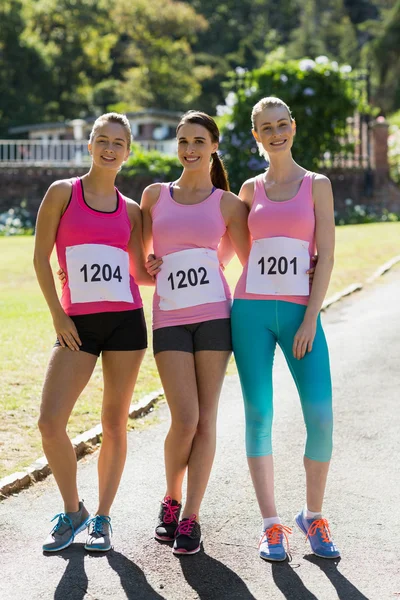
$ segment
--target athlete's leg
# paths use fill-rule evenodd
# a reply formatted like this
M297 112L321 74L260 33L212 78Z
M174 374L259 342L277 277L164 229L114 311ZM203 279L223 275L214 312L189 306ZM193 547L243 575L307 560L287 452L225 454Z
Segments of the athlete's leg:
M131 401L140 366L146 350L137 350L135 351L103 351L102 360L104 383L104 390L102 410L102 422L103 436L98 463L99 489L99 503L97 514L108 516L120 482L126 458L127 440L127 424L129 408Z
M76 481L77 460L74 449L68 436L66 430L67 423L76 401L89 380L96 363L97 356L83 351L73 352L68 349L56 347L53 351L46 374L42 397L39 422L38 423L42 438L43 449L64 501L65 512L78 512L79 500Z
M244 399L246 423L246 448L249 467L261 513L263 518L275 517L277 514L274 495L274 478L271 435L273 415L273 404L272 371L276 341L275 336L268 327L268 314L274 305L265 301L235 300L231 314L233 347Z
M307 485L307 507L311 512L321 512L332 449L332 433L333 427L332 404L332 392L328 349L319 316L317 322L317 329L312 351L306 354L304 358L300 360L294 358L292 350L294 337L304 317L306 307L292 303L282 302L279 307L280 343L299 392L307 434L304 461Z
M159 351L155 357L158 369L171 414L171 425L165 441L164 449L167 486L166 495L181 503L182 493L182 485L199 419L199 404L194 357L192 352L174 351Z
M216 424L219 398L231 351L212 351L206 350L195 352L195 365L198 395L199 417L196 431L192 445L188 465L187 499L181 518L190 517L193 513L199 518L200 505L206 489L215 455L216 441Z

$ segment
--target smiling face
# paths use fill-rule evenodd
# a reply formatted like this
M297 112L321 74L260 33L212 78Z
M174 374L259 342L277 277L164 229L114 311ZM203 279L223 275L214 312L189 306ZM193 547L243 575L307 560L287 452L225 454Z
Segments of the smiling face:
M178 130L177 134L178 148L178 158L185 169L196 170L205 166L209 167L211 156L218 148L218 143L213 142L209 131L200 124L184 123Z
M285 106L265 107L261 112L257 114L253 134L257 142L261 144L270 157L278 153L289 152L293 144L293 140L296 129L295 122L291 119Z
M89 152L91 153L93 162L96 166L109 169L118 170L129 155L129 150L127 136L125 129L120 123L112 122L106 122L97 128L93 136L92 141L88 144Z

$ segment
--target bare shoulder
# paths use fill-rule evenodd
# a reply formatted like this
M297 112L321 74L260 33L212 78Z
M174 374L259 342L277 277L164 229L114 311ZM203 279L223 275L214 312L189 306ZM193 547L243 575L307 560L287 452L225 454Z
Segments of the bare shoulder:
M141 201L141 205L142 209L146 210L150 210L157 202L159 198L162 187L160 183L155 183L146 187L143 192Z
M242 213L247 215L247 210L245 201L232 192L225 191L221 199L221 210L224 217L227 217L242 214Z
M321 191L326 191L332 188L330 179L326 176L322 174L318 173L313 173L313 192L316 191L316 192Z
M67 206L71 196L73 180L71 179L65 179L61 180L58 180L52 183L46 192L42 205L49 209L59 210L63 211Z

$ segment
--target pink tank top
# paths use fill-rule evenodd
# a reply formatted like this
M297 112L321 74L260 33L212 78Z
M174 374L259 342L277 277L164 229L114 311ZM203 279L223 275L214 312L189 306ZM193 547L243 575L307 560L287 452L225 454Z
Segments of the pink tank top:
M306 172L297 193L292 199L285 201L273 201L268 198L264 185L264 173L255 178L254 193L252 205L248 220L249 228L253 241L267 238L284 237L308 242L308 252L310 257L315 254L315 221L314 204L312 194L312 186L313 176L312 172ZM300 304L307 305L309 300L309 287L307 295L298 296L294 295L269 295L250 293L246 291L247 278L249 265L249 260L244 268L235 290L234 299L280 300Z
M70 316L106 312L117 312L142 308L142 302L137 284L129 271L129 258L127 247L131 232L131 226L126 207L126 201L116 188L117 208L112 212L103 212L91 208L85 201L81 179L77 178L73 181L70 202L60 221L56 237L56 247L59 264L66 274L67 282L62 291L61 303L65 312Z
M218 246L226 230L225 223L220 208L220 202L224 191L220 189L215 189L208 198L200 203L192 205L180 204L173 199L170 192L170 184L164 182L161 186L160 196L152 211L152 227L154 252L157 257L165 257L184 250L197 249L207 249L210 254L217 251ZM160 307L160 298L156 288L153 300L153 329L202 322L216 319L229 318L231 309L231 292L220 267L216 275L220 280L224 298L216 302L207 302L193 306L171 310L166 310ZM190 280L191 274L183 266L181 271L175 271L174 278L177 273L182 273L174 281L176 286L184 279L184 288L190 288L190 283L201 283L202 273L193 273L194 280ZM195 295L200 288L198 284L189 291ZM207 293L207 289L204 285L200 292ZM164 264L161 268L167 269Z

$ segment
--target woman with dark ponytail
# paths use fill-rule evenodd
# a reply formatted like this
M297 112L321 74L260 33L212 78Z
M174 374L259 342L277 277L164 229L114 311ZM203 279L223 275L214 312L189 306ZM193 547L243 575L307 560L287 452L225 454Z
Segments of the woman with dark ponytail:
M246 263L250 248L250 240L247 225L248 212L244 203L229 190L228 178L222 161L218 155L219 131L215 121L205 113L190 110L182 118L177 128L178 156L184 170L178 180L172 183L152 184L144 191L141 203L146 251L154 251L146 266L149 273L157 277L153 305L153 350L171 414L171 426L165 442L166 489L154 535L160 541L174 541L173 550L174 554L193 554L199 551L201 538L199 512L210 474L215 452L217 407L221 388L232 348L230 323L231 295L220 265L223 259L221 239L229 239L242 264ZM188 475L186 501L182 512L182 484L186 470Z

